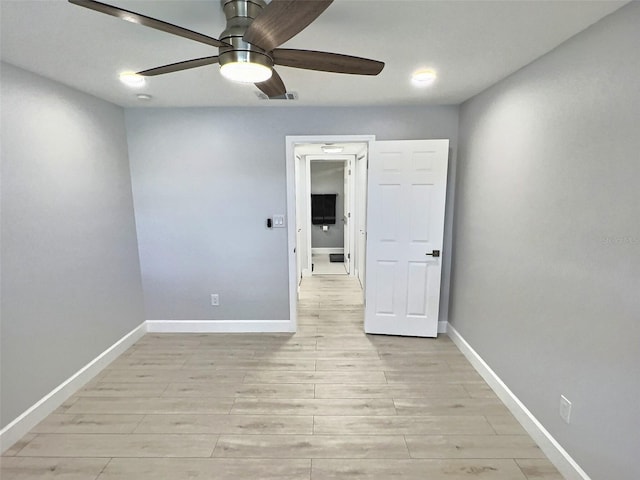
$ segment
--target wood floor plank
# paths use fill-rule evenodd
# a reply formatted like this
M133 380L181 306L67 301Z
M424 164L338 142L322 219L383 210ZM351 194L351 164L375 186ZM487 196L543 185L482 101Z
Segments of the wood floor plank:
M6 480L95 480L110 460L109 458L35 458L13 457L3 457L0 463L0 479Z
M17 456L51 457L198 457L210 457L218 438L214 435L165 435L128 435L112 434L108 435L96 434L39 434L20 451Z
M475 372L457 372L453 371L441 372L417 372L385 371L385 375L388 383L393 384L413 385L420 384L454 383L457 384L478 383L485 383L481 376Z
M168 386L168 383L136 383L138 384L126 383L93 382L76 393L77 396L102 397L112 396L113 397L126 397L130 396L137 397L156 397L161 396Z
M399 460L393 459L371 460L313 459L312 464L312 480L434 480L438 479L455 480L527 480L513 460L478 459L470 460L451 459L443 460Z
M526 435L526 432L522 426L510 413L507 413L502 415L486 415L486 418L497 434L504 435Z
M563 477L548 459L516 459L516 463L517 463L528 480L563 480Z
M193 382L191 383L173 383L169 385L162 395L168 397L247 397L270 398L314 398L315 393L313 384L297 384L293 383L285 384L219 384L197 383Z
M265 399L244 398L236 400L231 410L231 414L304 415L395 415L396 411L392 400L388 399L288 399Z
M178 370L155 369L157 370L141 369L137 370L123 369L115 369L105 370L100 377L100 382L121 383L165 383L180 382L185 383L189 382L232 383L237 383L242 381L244 376L244 371L230 371L187 368L176 369Z
M24 436L10 447L6 451L2 453L2 461L4 461L4 458L14 456L18 453L29 443L36 437L35 433L30 432ZM2 463L0 460L0 464Z
M34 433L101 433L105 434L118 433L132 433L136 428L145 415L92 414L51 414L36 426L32 431Z
M544 458L544 454L528 435L431 435L419 436L407 435L405 438L412 458L485 458L489 459L508 458Z
M185 367L190 368L204 368L216 370L246 370L253 371L272 370L297 371L295 370L311 371L316 369L316 364L315 360L276 360L261 358L257 359L244 360L236 359L237 360L229 359L219 360L197 359L187 361Z
M217 398L213 399L203 398L176 398L162 397L158 398L118 397L82 397L71 407L65 412L70 414L85 413L122 414L134 414L187 413L214 414L229 413L234 401L234 398Z
M107 466L98 480L251 480L310 480L311 461L307 459L276 459L216 458L202 459L198 458L180 459L140 459L114 458Z
M397 411L399 415L425 415L429 416L438 415L508 415L509 411L498 399L472 398L415 398L401 399L395 398L394 403Z
M383 384L379 385L371 384L366 385L350 384L316 384L315 393L316 398L432 398L436 397L453 398L464 398L469 395L462 385L448 384L439 384L431 385L419 384L414 386L406 385L399 385Z
M311 434L313 430L313 417L297 415L222 415L169 415L147 415L135 429L135 433L159 434L164 433L211 434Z
M408 458L408 453L406 445L402 436L377 435L373 436L314 435L221 435L213 453L214 457L274 458Z
M437 416L433 417L421 416L315 416L314 420L314 434L330 434L353 435L353 434L380 435L460 434L475 435L493 435L493 429L483 416Z
M347 383L370 384L386 384L386 378L383 372L298 372L263 371L259 372L248 372L244 378L245 383L311 383L318 384Z

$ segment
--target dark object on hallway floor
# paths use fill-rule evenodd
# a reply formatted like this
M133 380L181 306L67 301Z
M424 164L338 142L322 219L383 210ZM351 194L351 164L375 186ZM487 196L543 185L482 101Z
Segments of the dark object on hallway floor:
M329 254L331 264L332 263L344 263L344 255L342 254Z

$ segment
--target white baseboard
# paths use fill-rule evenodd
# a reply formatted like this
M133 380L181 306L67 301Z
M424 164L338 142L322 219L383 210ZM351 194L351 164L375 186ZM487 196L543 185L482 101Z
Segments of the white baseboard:
M448 323L447 321L439 321L438 324L438 333L441 334L447 333Z
M147 320L147 331L151 333L292 333L294 327L290 320Z
M315 247L317 248L312 248L312 254L344 254L344 248L342 247Z
M19 440L46 417L50 414L93 378L110 363L123 353L146 333L146 322L144 322L127 334L66 380L6 426L0 432L0 451L4 452Z
M591 480L587 474L552 436L489 366L467 342L452 325L448 323L447 330L448 335L482 377L512 413L566 480Z

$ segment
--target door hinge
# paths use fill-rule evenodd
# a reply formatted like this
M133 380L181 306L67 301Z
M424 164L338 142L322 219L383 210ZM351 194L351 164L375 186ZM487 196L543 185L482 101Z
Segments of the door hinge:
M351 175L351 169L348 170L348 175Z
M352 213L348 212L347 217L350 218L351 218L351 214Z
M347 254L347 259L350 259L351 257L350 253Z

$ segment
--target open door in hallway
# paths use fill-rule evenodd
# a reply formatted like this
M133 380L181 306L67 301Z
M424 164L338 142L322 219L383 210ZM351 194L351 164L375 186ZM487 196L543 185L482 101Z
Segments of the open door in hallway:
M413 140L409 141L377 141L372 143L370 155L368 193L365 332L380 334L437 337L443 238L448 152L449 140Z

